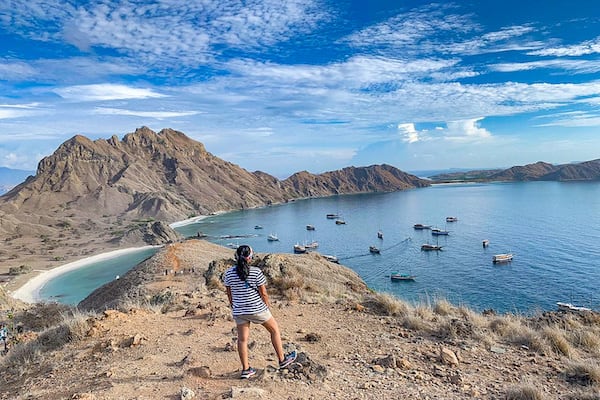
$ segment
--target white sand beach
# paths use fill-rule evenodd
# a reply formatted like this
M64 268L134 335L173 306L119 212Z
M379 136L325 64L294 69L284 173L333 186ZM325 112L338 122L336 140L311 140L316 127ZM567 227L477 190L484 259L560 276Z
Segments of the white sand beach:
M11 293L11 297L29 303L34 303L40 300L39 294L41 290L47 282L65 273L85 266L94 262L102 261L151 248L161 247L159 246L142 246L144 247L127 248L99 254L66 264L41 273L28 281L22 286Z
M170 228L175 228L179 227L184 226L198 222L208 217L209 216L197 216L185 220L179 221L169 224Z

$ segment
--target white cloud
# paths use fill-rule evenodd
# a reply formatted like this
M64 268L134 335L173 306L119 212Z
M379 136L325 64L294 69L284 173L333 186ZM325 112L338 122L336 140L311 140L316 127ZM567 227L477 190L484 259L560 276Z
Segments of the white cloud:
M594 73L600 71L600 60L589 60L557 59L553 59L551 60L545 60L517 63L503 63L495 64L488 66L491 70L510 73L510 72L525 71L539 69L558 69L563 70L567 73Z
M135 116L147 118L164 119L176 117L189 116L201 113L197 111L150 111L128 110L112 108L98 107L94 109L94 113L104 115L112 115Z
M420 141L419 132L417 132L413 123L401 123L403 124L398 124L397 128L400 133L403 137L403 141L410 143L414 143Z
M451 121L447 122L447 129L445 133L446 139L463 141L490 138L492 134L487 130L479 126L478 122L482 120L483 117L465 120Z
M594 54L600 53L600 37L595 38L595 39L582 42L578 44L567 46L546 48L534 51L529 52L528 55L547 56L556 56L560 57L571 56L578 56Z
M76 101L103 101L110 100L133 99L162 98L167 96L149 89L129 87L125 85L111 84L93 84L91 85L79 85L55 89L53 91L65 99Z

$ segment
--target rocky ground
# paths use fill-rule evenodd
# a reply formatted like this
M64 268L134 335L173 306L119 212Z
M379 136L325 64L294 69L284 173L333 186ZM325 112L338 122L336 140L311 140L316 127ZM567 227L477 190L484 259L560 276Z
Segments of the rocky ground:
M235 345L236 336L225 294L216 277L231 261L232 251L203 241L193 240L165 247L145 268L152 278L116 309L99 312L78 312L64 320L59 316L71 314L56 305L37 306L16 314L14 321L22 325L21 342L1 358L0 399L220 399L224 398L287 399L375 399L394 398L421 399L600 399L600 370L598 366L600 319L597 315L546 314L527 319L511 316L482 315L441 301L431 306L410 306L385 295L370 293L352 272L313 255L259 255L258 262L268 277L273 313L280 325L286 347L299 351L298 361L280 372L274 368L277 363L266 331L259 326L252 326L250 360L260 374L249 380L239 380L240 367Z

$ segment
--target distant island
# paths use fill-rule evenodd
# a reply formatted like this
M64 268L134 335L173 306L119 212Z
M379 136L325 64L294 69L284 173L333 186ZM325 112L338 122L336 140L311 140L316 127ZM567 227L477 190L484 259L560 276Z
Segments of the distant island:
M600 180L600 159L576 163L555 165L544 162L538 162L521 166L515 166L505 169L475 170L437 174L427 177L435 183L468 182L516 181L589 181Z

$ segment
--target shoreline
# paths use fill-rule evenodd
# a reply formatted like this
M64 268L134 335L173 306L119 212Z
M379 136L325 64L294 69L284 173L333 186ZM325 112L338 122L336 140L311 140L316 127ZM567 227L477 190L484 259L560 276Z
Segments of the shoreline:
M28 303L35 303L41 300L39 293L46 283L55 278L63 274L86 266L93 263L106 260L127 254L133 253L151 248L159 247L161 246L145 246L122 249L115 250L108 252L102 253L88 257L41 272L40 274L30 279L24 284L17 289L9 293L12 298Z

